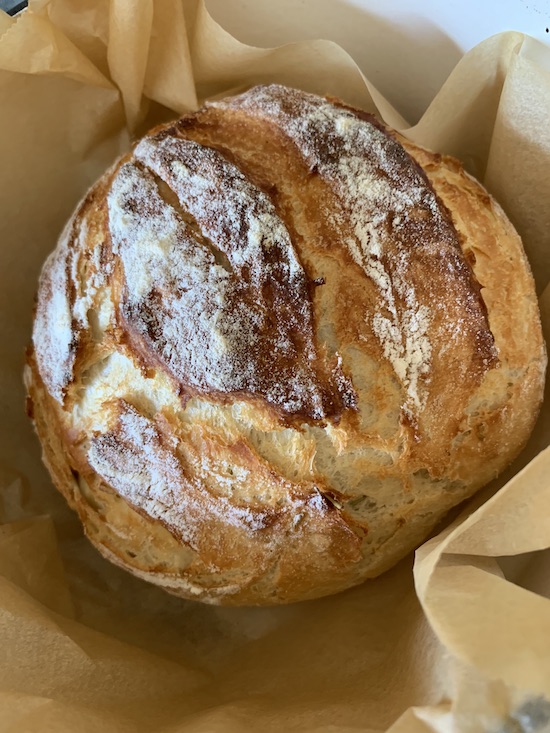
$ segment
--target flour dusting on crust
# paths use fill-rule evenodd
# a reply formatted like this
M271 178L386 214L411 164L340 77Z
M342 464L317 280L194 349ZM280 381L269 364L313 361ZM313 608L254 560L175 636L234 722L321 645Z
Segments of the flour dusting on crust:
M120 401L118 420L113 430L96 436L92 440L87 454L91 467L133 505L141 507L150 516L162 522L180 535L182 540L195 550L199 550L198 530L205 517L212 521L228 522L245 532L257 530L269 524L269 513L259 511L253 512L247 507L236 506L224 497L212 497L199 483L188 478L181 462L177 456L177 438L167 439L166 432L162 435L153 422L127 403Z
M338 416L346 407L353 406L354 394L349 383L343 376L338 358L326 365L316 351L307 276L297 258L290 236L268 197L217 151L164 134L143 140L135 150L135 161L124 164L114 178L108 198L109 221L114 254L122 260L125 284L121 294L120 311L134 342L139 342L190 392L245 393L259 396L288 415L298 414L313 419Z
M369 120L360 118L352 111L332 104L324 99L274 85L255 89L241 96L212 104L219 108L241 108L252 114L274 121L297 147L312 170L319 174L336 192L341 203L341 210L336 209L333 216L335 226L350 220L355 236L345 241L351 256L378 288L381 306L375 313L367 315L384 353L407 392L407 407L418 412L424 407L427 396L425 385L430 371L432 348L428 335L430 310L419 303L409 274L410 262L415 256L415 248L410 246L411 231L417 247L425 247L449 238L449 224L442 216L437 198L425 178L397 142ZM399 240L402 231L407 233L407 242ZM398 250L387 252L389 242ZM421 219L424 212L429 226Z
M59 403L63 403L65 388L72 377L76 353L77 331L74 327L71 294L73 281L71 276L74 269L75 252L72 246L73 222L71 220L65 228L56 249L49 255L41 274L39 286L39 296L33 330L33 344L43 379L51 394Z

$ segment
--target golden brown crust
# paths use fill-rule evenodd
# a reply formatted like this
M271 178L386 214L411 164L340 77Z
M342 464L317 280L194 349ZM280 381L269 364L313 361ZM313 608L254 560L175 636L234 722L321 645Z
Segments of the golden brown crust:
M519 236L499 205L463 168L458 160L434 154L402 139L407 150L422 165L439 196L452 213L454 223L462 238L462 248L481 286L483 299L488 311L489 323L498 349L499 369L488 373L480 388L467 407L460 428L461 434L471 431L460 443L461 460L454 473L477 473L483 483L495 477L502 470L500 457L521 435L520 447L524 444L533 427L541 405L546 365L546 349L540 325L540 316L533 277ZM509 434L512 419L514 430Z
M332 593L380 573L417 545L447 511L501 471L525 444L539 408L546 360L533 282L519 238L499 207L456 161L418 148L359 110L274 85L210 105L176 123L155 130L102 178L82 203L42 273L27 380L32 413L52 478L81 518L89 538L110 560L182 596L223 604L287 602Z

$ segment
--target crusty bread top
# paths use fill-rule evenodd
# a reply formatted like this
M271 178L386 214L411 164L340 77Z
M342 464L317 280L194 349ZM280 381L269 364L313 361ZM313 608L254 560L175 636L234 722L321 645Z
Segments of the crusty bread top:
M488 195L454 163L409 144L369 115L303 92L273 85L213 103L175 123L155 129L105 175L79 207L41 275L33 339L30 393L41 414L36 422L55 481L80 512L90 537L114 560L183 594L227 602L278 602L330 592L379 571L420 540L442 513L504 467L526 440L540 402L545 359L531 276L517 235ZM151 537L164 531L190 551L184 568L175 569L161 552L147 562L124 548L122 520L139 536L142 521L114 508L110 495L118 496L150 523ZM521 313L496 293L499 286L522 295ZM485 248L494 258L494 276L479 258ZM117 529L109 540L91 517ZM505 329L519 323L511 346L503 338Z
M287 147L290 141L310 176L320 177L330 196L331 245L367 275L368 307L359 317L365 322L356 337L368 342L371 352L387 359L407 392L407 406L414 415L426 406L432 363L438 360L431 343L448 343L446 358L466 363L464 372L476 387L486 370L498 362L479 286L460 249L457 231L421 168L371 115L362 114L311 95L274 86L211 105L203 112L142 140L112 179L108 199L108 224L112 245L102 264L104 278L116 257L121 259L118 313L134 349L148 363L167 369L186 393L254 395L279 408L280 413L304 419L338 418L345 407L354 408L354 392L335 359L319 352L325 344L315 345L311 290L324 282L307 278L288 231L296 228L289 210L283 220L272 202L277 192L261 159L261 140L250 134L234 140L244 150L227 149L243 115L249 127L251 118L270 124ZM70 364L77 347L71 328L50 333L52 298L41 298L37 314L37 328L45 327L37 354L43 379L59 400L72 378ZM68 293L68 282L51 283L46 284L64 315L69 311L61 293ZM50 276L63 281L68 262L58 257L58 268L50 267ZM215 123L223 110L223 131L216 136ZM171 246L149 247L150 241L171 242Z

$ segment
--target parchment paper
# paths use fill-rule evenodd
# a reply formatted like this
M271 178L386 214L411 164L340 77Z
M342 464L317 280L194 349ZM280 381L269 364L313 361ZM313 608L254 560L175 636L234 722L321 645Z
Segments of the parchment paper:
M453 523L385 576L332 598L279 608L221 609L175 599L111 566L83 538L79 523L55 491L40 461L39 445L23 412L22 361L30 335L32 302L39 270L72 209L94 179L149 125L195 107L201 99L270 80L340 97L375 113L422 144L459 156L499 199L521 232L534 270L547 334L550 326L550 49L515 32L489 38L462 59L417 125L411 129L343 50L330 41L302 42L271 50L245 46L221 29L200 1L162 0L37 0L16 20L0 13L0 733L59 733L236 733L242 731L333 733L390 733L546 731L550 723L550 449L550 394L527 450L506 474L476 497ZM365 14L365 43L369 42L369 17ZM324 2L320 12L339 12Z

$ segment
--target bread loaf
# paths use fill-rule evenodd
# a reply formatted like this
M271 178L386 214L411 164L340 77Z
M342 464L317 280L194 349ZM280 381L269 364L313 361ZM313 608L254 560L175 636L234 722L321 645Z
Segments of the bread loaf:
M519 453L533 427L541 401L546 360L533 281L520 239L496 202L454 160L417 147L369 115L340 103L272 84L210 104L176 122L154 129L100 179L76 210L42 272L26 375L30 410L53 481L79 515L88 538L106 558L137 575L183 597L219 604L276 604L328 595L380 574L421 543L448 511L497 475Z

